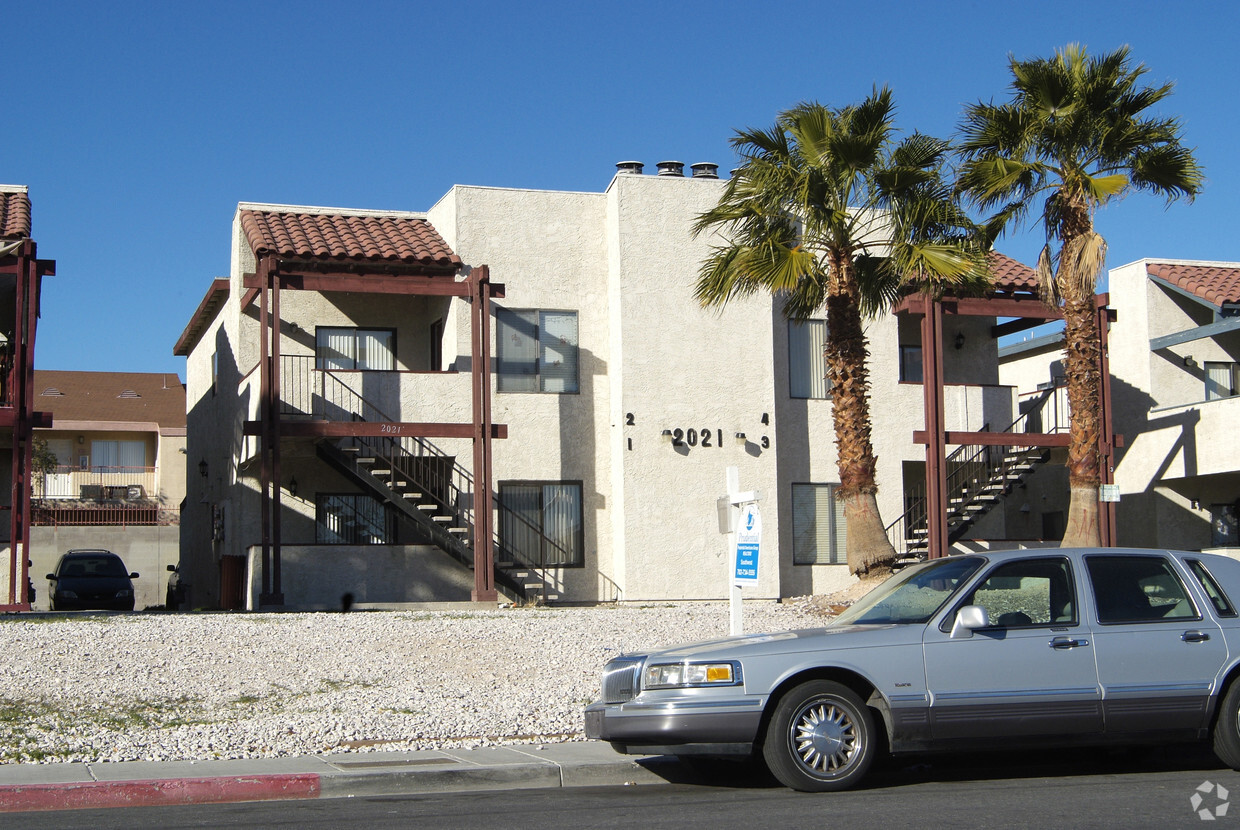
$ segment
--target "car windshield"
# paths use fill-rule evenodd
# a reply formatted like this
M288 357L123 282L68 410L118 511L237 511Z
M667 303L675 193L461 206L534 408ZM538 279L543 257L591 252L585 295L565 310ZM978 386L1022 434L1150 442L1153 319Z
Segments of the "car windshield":
M128 577L123 563L119 558L112 556L85 556L66 560L61 567L60 577L84 577L91 576L114 577Z
M924 624L937 612L955 591L957 587L982 565L983 559L975 557L948 557L909 568L892 577L867 594L838 616L832 625L860 624Z

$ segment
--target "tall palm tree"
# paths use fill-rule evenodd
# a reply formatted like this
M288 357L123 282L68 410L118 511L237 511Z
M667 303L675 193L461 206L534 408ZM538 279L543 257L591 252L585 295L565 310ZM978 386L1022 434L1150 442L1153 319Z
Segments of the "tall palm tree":
M766 291L780 298L787 318L806 319L825 307L827 319L826 366L831 387L840 484L837 495L842 501L847 527L846 557L852 574L882 576L896 557L877 507L876 459L871 440L867 343L862 324L863 316L887 311L911 283L927 291L968 289L987 281L987 271L979 247L970 243L974 227L956 203L941 170L950 148L945 142L915 133L895 143L891 92L883 87L858 104L836 109L808 101L780 114L772 129L738 131L731 143L742 160L716 206L696 220L695 233L718 229L725 240L702 265L695 295L703 305L722 305L732 298Z
M1106 242L1093 226L1096 209L1135 190L1157 193L1171 202L1180 197L1194 198L1203 184L1202 172L1191 151L1180 143L1181 126L1177 119L1147 115L1146 111L1172 93L1171 82L1154 88L1143 84L1144 64L1132 65L1127 46L1092 58L1081 45L1068 45L1048 59L1009 60L1013 77L1010 100L1002 104L980 103L967 107L962 128L960 189L977 207L996 211L988 226L996 236L1007 224L1024 222L1035 199L1044 196L1041 218L1047 241L1037 264L1045 302L1061 307L1065 320L1066 369L1071 433L1067 464L1070 484L1070 512L1064 546L1099 545L1100 423L1100 343L1094 300L1097 281L1105 261Z

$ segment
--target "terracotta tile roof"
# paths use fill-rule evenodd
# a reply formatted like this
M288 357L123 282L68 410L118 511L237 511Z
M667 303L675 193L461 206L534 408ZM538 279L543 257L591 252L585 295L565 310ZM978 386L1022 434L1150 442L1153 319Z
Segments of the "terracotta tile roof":
M36 370L34 374L34 410L53 413L53 430L57 422L72 421L155 423L162 429L184 429L186 425L186 388L176 374Z
M29 238L31 233L31 206L26 188L22 186L0 186L0 239L10 239Z
M1159 278L1216 306L1226 303L1240 303L1240 265L1217 263L1164 263L1150 262L1147 266L1147 274Z
M284 210L244 209L239 210L241 227L255 254L270 253L289 259L371 263L380 262L414 265L437 271L454 271L462 262L425 218L396 214L353 214Z
M987 255L996 291L1002 293L1038 293L1038 278L1035 270L1003 254L991 250Z

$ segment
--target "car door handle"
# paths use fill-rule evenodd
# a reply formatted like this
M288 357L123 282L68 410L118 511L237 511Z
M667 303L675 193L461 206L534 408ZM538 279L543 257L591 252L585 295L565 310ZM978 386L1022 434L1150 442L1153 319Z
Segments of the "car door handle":
M1181 639L1186 642L1203 642L1210 639L1209 634L1205 632L1194 630L1184 632L1181 636Z
M1088 640L1063 637L1056 637L1051 640L1049 644L1051 648L1060 650L1086 646L1090 643Z

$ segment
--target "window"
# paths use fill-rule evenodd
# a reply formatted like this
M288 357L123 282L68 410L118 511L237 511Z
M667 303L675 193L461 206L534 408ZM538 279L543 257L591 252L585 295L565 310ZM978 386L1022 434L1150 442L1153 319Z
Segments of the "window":
M211 361L211 392L213 396L217 393L217 388L219 372L219 354L218 349L212 352Z
M923 374L922 349L920 345L900 345L899 350L899 378L900 382L921 383L924 378Z
M1124 623L1169 620L1197 619L1198 615L1180 580L1165 558L1157 556L1140 556L1101 555L1085 557L1097 608L1099 623Z
M1197 560L1186 560L1190 570L1200 583L1203 589L1220 616L1225 617L1236 617L1237 613L1225 594L1201 561Z
M792 484L792 495L794 550L794 564L846 564L846 526L843 513L843 503L834 497L838 484Z
M578 328L577 313L571 311L511 310L497 309L497 328L496 339L498 391L505 392L577 393L579 389L578 372Z
M1240 372L1240 366L1233 362L1216 362L1206 361L1204 365L1205 383L1205 397L1207 401L1236 396L1238 387L1237 377Z
M992 626L1003 627L1044 626L1052 624L1075 624L1077 620L1072 582L1067 561L1061 557L1010 562L996 567L963 604L980 606L986 609Z
M808 320L800 322L789 321L788 327L790 396L794 398L811 399L829 399L830 383L826 376L826 364L824 352L826 343L826 322L822 320Z
M316 370L357 370L390 371L395 369L395 332L387 329L364 329L345 327L316 327Z
M359 545L392 543L391 523L386 507L379 501L365 494L339 494L319 493L316 497L316 542L323 544L340 544Z
M92 440L91 445L92 468L94 472L105 473L136 473L146 471L146 445L145 441Z
M500 483L499 490L499 528L500 544L506 556L524 564L539 566L579 566L583 564L582 489L581 483L548 482Z

